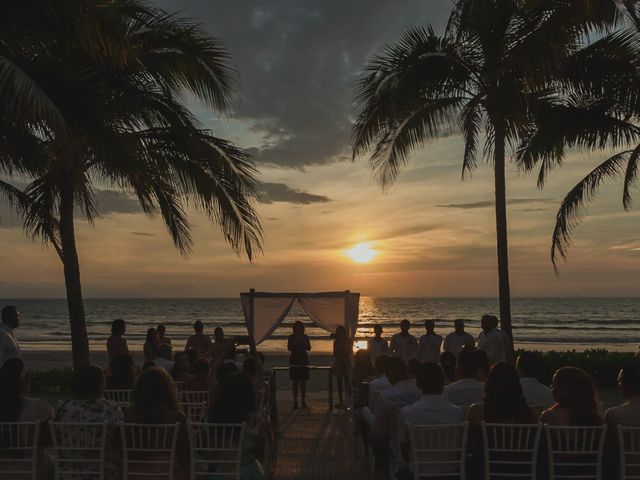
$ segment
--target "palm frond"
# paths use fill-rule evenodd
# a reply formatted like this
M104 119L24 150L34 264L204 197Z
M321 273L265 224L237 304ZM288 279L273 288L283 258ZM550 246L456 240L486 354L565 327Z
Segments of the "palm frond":
M593 200L601 184L607 179L612 179L622 174L624 167L632 151L627 150L611 157L595 168L576 185L564 198L556 215L556 222L552 236L551 259L555 270L558 271L558 255L565 261L568 249L571 244L571 236L574 230L580 223L585 213L585 204Z

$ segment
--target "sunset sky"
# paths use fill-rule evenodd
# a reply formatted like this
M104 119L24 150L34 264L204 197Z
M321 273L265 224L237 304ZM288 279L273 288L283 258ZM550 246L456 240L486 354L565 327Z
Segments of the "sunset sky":
M259 1L163 0L156 4L197 20L212 34L221 38L233 56L240 78L240 104L232 119L220 119L198 105L192 105L206 127L256 154L264 187L264 204L259 207L265 230L264 255L259 255L253 265L235 255L223 240L217 228L198 215L191 216L195 249L187 260L176 251L160 220L142 216L134 199L106 189L98 194L102 215L93 228L82 222L77 228L84 294L88 297L205 297L234 296L245 289L303 291L350 289L368 295L397 296L496 296L497 290L492 172L489 165L482 165L470 180L461 181L462 140L456 136L441 139L415 154L395 185L384 195L374 180L365 157L352 162L348 140L353 116L353 85L365 61L409 26L431 24L441 32L451 6L450 0L349 0L263 0ZM576 233L568 264L561 265L560 276L555 277L548 253L556 209L562 196L606 155L573 152L563 167L552 172L543 191L536 188L536 175L526 176L510 168L508 184L512 292L514 296L636 296L640 290L640 238L638 209L626 213L621 206L622 182L604 188ZM4 207L0 213L1 264L0 297L64 297L62 266L54 251L28 240ZM367 242L379 253L369 264L354 263L344 252L360 242Z

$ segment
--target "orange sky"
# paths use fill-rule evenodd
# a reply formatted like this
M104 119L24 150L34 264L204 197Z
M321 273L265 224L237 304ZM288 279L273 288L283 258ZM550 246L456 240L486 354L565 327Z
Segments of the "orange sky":
M220 2L164 0L162 6L182 10L223 39L234 56L240 75L242 102L233 120L222 120L194 105L204 124L256 154L270 203L259 206L265 229L265 252L253 265L235 256L222 240L219 232L202 217L192 216L195 249L188 260L178 254L160 222L137 213L134 201L124 195L105 193L102 203L103 216L92 229L83 223L77 230L85 297L193 297L232 296L251 286L261 290L352 290L371 295L398 296L496 296L497 285L491 168L483 164L471 180L460 181L462 141L454 136L429 145L413 158L395 186L384 196L373 180L365 158L351 163L347 132L354 113L350 105L351 87L362 62L385 43L394 39L407 25L433 23L440 29L451 3L444 0L391 2L355 0L347 4L331 1L225 2L223 11ZM517 296L636 296L640 279L640 243L637 212L624 213L621 204L621 183L604 188L583 224L577 229L568 264L561 267L561 277L555 277L549 258L550 237L559 199L605 155L573 153L562 168L552 173L543 191L536 189L535 178L510 170L508 185L512 293ZM0 282L0 297L64 296L62 268L53 251L33 243L5 216L0 227L0 258L4 274ZM364 240L380 253L370 264L356 264L347 258L343 251Z

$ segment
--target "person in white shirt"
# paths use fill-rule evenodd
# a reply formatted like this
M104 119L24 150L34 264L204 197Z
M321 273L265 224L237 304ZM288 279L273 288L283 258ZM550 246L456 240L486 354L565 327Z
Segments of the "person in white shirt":
M388 447L392 423L394 421L394 429L397 424L397 415L399 408L413 403L421 397L422 393L418 388L415 380L408 377L406 366L400 358L393 357L388 360L387 373L391 386L381 392L373 413L366 406L362 410L362 414L370 430L368 437L377 460L384 467L388 459Z
M537 380L540 367L540 359L539 355L533 352L522 352L519 356L517 360L516 366L522 387L524 396L532 409L541 411L545 410L555 403L550 388Z
M381 355L389 355L389 346L387 340L382 338L383 328L379 323L374 326L374 337L367 340L367 349L370 353L373 361L375 362L377 358Z
M498 324L498 318L492 315L484 315L481 320L481 326L483 331L480 334L477 341L477 348L482 351L486 352L492 365L499 362L505 362L507 357L508 347L505 335L497 328Z
M418 358L418 344L416 338L412 335L409 332L411 325L408 320L405 319L400 322L400 327L401 331L393 336L391 340L390 347L392 356L402 359L405 365L413 358Z
M16 306L8 305L1 309L0 338L0 368L7 361L13 358L20 358L20 350L18 342L14 334L14 329L18 328L20 323L20 313Z
M478 356L477 352L471 349L463 349L459 355L457 367L458 380L448 385L444 389L444 396L453 404L464 407L468 407L475 403L481 402L484 397L484 384L477 379L479 369Z
M367 405L372 412L375 411L375 405L380 394L384 390L392 386L386 373L390 358L388 355L380 355L375 362L375 368L379 375L378 377L369 382L368 402Z
M472 335L466 332L464 320L460 319L455 319L454 326L455 330L445 337L443 347L443 351L451 352L457 359L461 350L465 347L472 348L470 347L475 347L475 341Z
M419 358L421 362L429 362L438 363L440 358L440 352L443 339L441 335L435 333L435 322L432 320L425 320L424 324L426 332L426 334L420 337L419 344Z
M439 364L428 362L420 365L417 378L417 385L422 392L422 396L417 402L401 408L398 416L397 441L402 457L405 461L409 460L409 439L408 426L415 425L455 424L464 422L464 411L462 407L454 405L443 396L444 382L444 374Z
M618 425L623 425L640 426L640 362L630 364L626 365L620 370L618 378L618 383L620 391L625 400L623 404L608 409L605 415L605 421L609 426L614 428Z

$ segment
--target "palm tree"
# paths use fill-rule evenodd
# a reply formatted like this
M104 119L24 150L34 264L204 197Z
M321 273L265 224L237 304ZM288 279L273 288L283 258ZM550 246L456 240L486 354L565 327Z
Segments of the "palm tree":
M186 210L189 206L203 212L220 227L226 240L237 253L245 252L250 260L261 247L262 231L254 206L259 191L254 163L247 153L201 127L183 103L186 91L218 112L226 113L231 110L236 91L235 78L228 53L219 42L188 21L136 2L85 3L94 28L102 33L92 49L77 40L84 30L68 30L46 49L56 62L41 62L37 49L30 60L46 73L40 85L61 115L60 126L45 118L36 118L36 122L14 122L19 127L7 130L18 137L17 147L1 153L3 170L10 174L15 170L31 179L23 193L11 196L22 213L28 230L53 245L63 263L75 367L89 363L89 353L75 234L75 212L79 211L91 223L97 216L94 191L96 187L107 185L135 195L144 213L161 215L176 247L187 256L192 244ZM76 88L72 91L47 79L61 77L59 70L76 72ZM21 153L28 145L29 159Z
M556 215L556 221L552 236L551 259L557 274L559 258L566 261L574 229L578 226L586 212L585 205L594 199L604 181L622 177L624 186L622 201L625 211L631 208L633 187L636 183L640 166L640 52L640 19L637 0L627 0L621 3L620 17L625 20L625 28L610 32L592 43L587 43L566 61L556 83L545 97L540 98L532 110L532 123L519 148L517 161L523 170L530 171L539 166L538 186L542 188L551 169L562 164L568 148L586 151L612 150L616 152L592 170L566 194Z
M410 154L431 140L457 132L462 134L465 144L461 177L469 176L477 166L479 146L483 130L485 134L483 152L486 160L493 164L500 314L501 328L513 342L510 304L505 173L508 145L516 143L522 129L527 125L531 98L540 94L550 76L573 47L575 40L592 22L591 17L611 20L612 10L609 6L587 9L588 0L583 2L496 0L461 0L455 3L444 35L438 37L432 28L412 28L405 33L397 44L388 46L366 66L366 74L357 85L356 101L359 111L352 133L353 158L371 150L370 165L383 189L391 185L407 162Z

